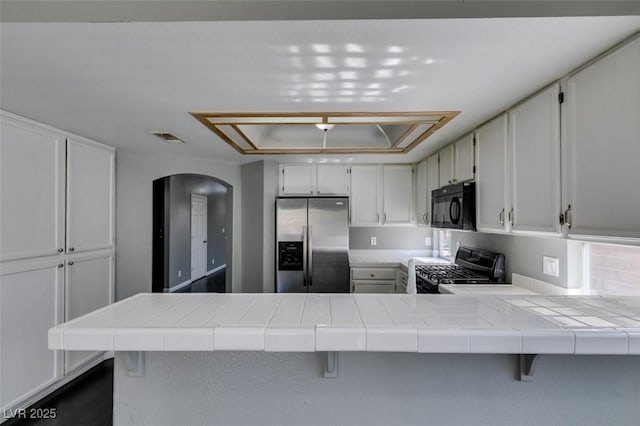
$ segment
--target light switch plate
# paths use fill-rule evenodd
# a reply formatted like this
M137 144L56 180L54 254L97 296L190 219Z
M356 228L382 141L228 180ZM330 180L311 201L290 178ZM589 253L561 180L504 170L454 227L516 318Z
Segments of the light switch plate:
M377 240L376 237L371 237L370 241L370 245L375 246L377 244Z
M431 237L425 237L425 246L431 246Z
M550 276L559 277L559 259L553 257L543 256L543 273Z

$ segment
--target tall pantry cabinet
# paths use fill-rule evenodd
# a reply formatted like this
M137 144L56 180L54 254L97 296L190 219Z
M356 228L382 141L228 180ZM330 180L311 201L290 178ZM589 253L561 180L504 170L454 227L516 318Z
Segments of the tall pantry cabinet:
M109 304L114 300L115 152L113 148L1 111L0 117L0 411L24 406L100 358L100 353L66 353L48 350L48 328Z

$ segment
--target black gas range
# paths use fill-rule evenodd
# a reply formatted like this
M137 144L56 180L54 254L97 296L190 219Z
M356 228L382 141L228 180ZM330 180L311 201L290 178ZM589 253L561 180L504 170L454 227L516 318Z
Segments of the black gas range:
M504 282L505 272L505 258L503 254L492 252L485 250L461 246L457 251L454 264L442 265L416 265L416 293L439 293L438 288L439 284L487 284Z

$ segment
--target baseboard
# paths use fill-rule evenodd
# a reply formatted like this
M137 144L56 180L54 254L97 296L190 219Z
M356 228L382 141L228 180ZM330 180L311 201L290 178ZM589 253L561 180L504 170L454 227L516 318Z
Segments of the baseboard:
M164 291L165 292L171 293L181 289L187 286L192 283L192 280L190 279L181 283L169 288L165 288Z
M226 264L224 264L218 267L213 269L206 272L206 276L208 276L214 273L226 268Z

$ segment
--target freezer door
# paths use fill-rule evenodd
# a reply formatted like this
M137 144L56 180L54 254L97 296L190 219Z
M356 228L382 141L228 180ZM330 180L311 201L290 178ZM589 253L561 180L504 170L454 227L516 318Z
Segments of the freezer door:
M289 292L307 292L306 280L307 262L306 248L307 214L307 198L276 198L276 266L276 292L280 293Z
M326 293L346 293L350 292L349 279L349 261L348 256L349 240L348 217L348 198L337 197L333 198L310 198L308 202L309 209L308 246L309 255L308 259L309 287L309 292Z

